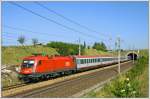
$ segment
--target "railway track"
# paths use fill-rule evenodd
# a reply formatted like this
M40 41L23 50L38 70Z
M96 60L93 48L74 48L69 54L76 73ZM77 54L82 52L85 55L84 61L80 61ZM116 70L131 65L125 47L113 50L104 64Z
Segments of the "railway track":
M46 98L51 97L67 97L71 96L76 93L87 88L89 87L87 86L92 86L94 84L99 83L97 82L105 80L109 77L113 76L117 74L117 67L113 67L115 68L105 69L104 70L97 72L95 72L91 74L80 76L76 78L68 80L65 80L61 82L52 84L53 85L45 86L45 87L34 90L30 90L30 92L28 92L12 96L13 97L42 97ZM131 64L121 65L121 71L122 71L127 68L132 64L130 63Z
M8 90L20 87L25 86L33 83L21 83L19 84L13 85L4 87L3 86L2 91ZM117 63L112 63L114 64L104 65L99 68L102 68L107 66L108 67ZM83 72L82 71L78 72L75 74L79 73ZM85 72L90 70L88 70L84 71ZM74 75L72 74L71 74L69 75ZM63 76L68 76L66 75L65 75ZM60 77L62 77L61 75ZM48 78L47 80L49 80ZM93 70L94 70L94 69L93 68ZM56 78L57 78L57 77L56 76ZM42 81L41 80L41 82L42 82Z
M26 83L22 83L13 85L10 86L2 87L2 91L9 90L15 88L21 87L27 85Z

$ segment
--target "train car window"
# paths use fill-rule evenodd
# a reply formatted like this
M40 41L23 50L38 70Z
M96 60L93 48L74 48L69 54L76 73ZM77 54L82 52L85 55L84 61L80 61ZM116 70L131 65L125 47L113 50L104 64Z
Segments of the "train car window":
M99 62L99 59L97 59L97 62Z
M84 64L83 59L81 59L81 64Z
M104 57L103 59L102 57L102 61L105 61Z
M106 58L104 58L104 61L106 61Z
M83 65L85 63L83 58L82 60L83 64L82 62Z
M79 64L79 60L77 58L76 63Z
M107 61L109 61L109 58L107 58Z
M80 60L80 64L82 64L82 59L78 59Z
M80 64L80 59L77 59L77 64Z

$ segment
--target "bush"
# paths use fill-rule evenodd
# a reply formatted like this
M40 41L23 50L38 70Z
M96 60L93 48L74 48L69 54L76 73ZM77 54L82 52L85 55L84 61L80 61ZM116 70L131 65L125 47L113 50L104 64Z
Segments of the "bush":
M140 94L138 85L139 85L138 81L130 81L130 79L128 78L125 79L120 81L119 80L114 82L116 83L113 85L116 87L111 89L111 90L113 94L117 97L138 97Z
M46 46L49 47L51 47L56 49L60 55L68 56L69 55L78 55L78 49L79 45L78 44L74 44L61 42L50 42L49 44L48 42ZM81 55L84 51L84 47L85 46L81 45Z
M113 88L111 88L112 93L116 96L119 97L137 97L141 96L139 81L136 79L134 79L141 75L144 71L146 66L145 64L148 64L148 59L147 57L143 57L139 59L138 59L135 66L128 72L127 73L125 76L126 79L120 80L116 80L113 86L115 87Z

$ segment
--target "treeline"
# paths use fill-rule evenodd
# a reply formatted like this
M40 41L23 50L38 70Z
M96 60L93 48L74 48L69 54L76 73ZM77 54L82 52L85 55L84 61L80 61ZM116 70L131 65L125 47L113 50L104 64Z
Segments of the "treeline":
M55 48L60 55L65 55L63 56L72 55L78 55L79 51L79 45L78 44L74 44L62 42L49 42L51 43L47 43L46 46L49 47ZM91 47L94 49L103 51L107 51L107 49L104 43L102 42L100 43L96 43ZM83 55L85 47L86 48L91 48L88 46L86 46L85 41L83 45L82 44L80 45L81 51L81 55Z
M56 42L52 41L54 42L50 42L45 45L45 46L53 48L55 48L60 55L65 55L63 56L72 55L78 55L79 51L79 46L80 45L76 44L61 42ZM81 44L80 47L81 55L83 55L84 51L85 48L89 48L87 49L92 48L97 50L106 51L107 51L107 49L106 45L102 42L99 43L97 42L94 43L92 47L91 45L91 47L86 45L86 42L83 43L85 44ZM26 40L25 36L19 36L17 41L23 46L25 45L23 44L27 41ZM32 43L34 46L38 45L42 45L42 43L40 43L39 44L38 39L34 38L32 39Z
M49 42L51 43L47 43L46 46L49 47L55 48L57 52L61 55L67 56L68 55L78 55L78 50L79 52L78 48L79 50L79 45L78 44L74 44L62 42ZM82 46L81 44L81 54L83 54L84 48L83 44Z
M104 51L107 51L107 47L106 46L103 42L99 43L95 42L93 46L93 49Z

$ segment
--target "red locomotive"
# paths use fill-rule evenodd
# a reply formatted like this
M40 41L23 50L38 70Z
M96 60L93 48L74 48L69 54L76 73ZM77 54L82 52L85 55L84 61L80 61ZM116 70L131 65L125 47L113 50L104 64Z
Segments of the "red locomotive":
M57 76L58 75L62 75L68 73L73 73L84 69L84 70L86 69L99 67L103 65L115 63L117 62L117 57L95 56L50 56L52 57L39 55L35 55L33 56L25 57L23 60L19 74L19 78L25 80L36 80L48 78ZM128 59L125 57L121 57L121 61L124 61Z

